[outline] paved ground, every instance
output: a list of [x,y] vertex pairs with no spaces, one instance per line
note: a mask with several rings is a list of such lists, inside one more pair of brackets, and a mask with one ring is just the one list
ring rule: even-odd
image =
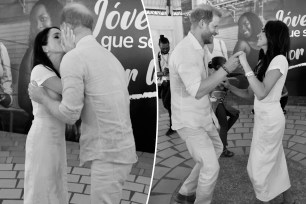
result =
[[[25,151],[24,153],[25,145],[26,135],[6,132],[0,132],[0,204],[22,204],[23,193],[24,171]],[[122,201],[121,204],[142,204],[146,203],[148,193],[150,184],[153,164],[154,154],[142,152],[137,152],[139,158],[138,162],[134,165],[126,183],[125,183]],[[79,168],[79,147],[78,143],[71,142],[67,142],[68,181],[70,204],[89,204],[90,182],[90,170],[87,168]]]
[[[185,144],[179,137],[177,133],[167,137],[165,134],[169,127],[169,119],[166,111],[160,104],[159,111],[159,122],[158,137],[157,154],[154,172],[154,178],[150,195],[149,204],[166,204],[171,203],[174,192],[177,192],[182,183],[189,174],[194,164],[188,152]],[[286,123],[286,128],[283,140],[284,149],[288,160],[296,161],[306,168],[306,107],[287,106]],[[240,117],[239,119],[229,132],[228,139],[229,149],[237,155],[248,155],[251,143],[253,123],[253,116],[251,113],[252,106],[246,105],[241,105],[237,107],[240,111]]]

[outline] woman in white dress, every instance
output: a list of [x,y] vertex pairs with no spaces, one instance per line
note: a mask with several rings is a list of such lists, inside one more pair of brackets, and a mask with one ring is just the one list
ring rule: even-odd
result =
[[[26,140],[26,153],[25,168],[24,191],[24,204],[68,204],[66,149],[65,136],[65,124],[50,114],[42,105],[32,101],[34,119]],[[51,27],[43,30],[37,35],[34,44],[34,67],[31,73],[31,80],[36,81],[38,85],[43,86],[51,97],[61,101],[62,88],[59,71],[59,66],[64,53],[61,44],[61,31],[55,27]]]
[[235,94],[241,97],[248,98],[255,95],[254,104],[254,111],[255,109],[253,135],[249,158],[247,168],[248,173],[254,189],[257,198],[256,203],[268,203],[277,196],[283,193],[284,204],[290,204],[295,203],[292,195],[289,190],[291,186],[284,152],[282,143],[285,127],[285,118],[280,103],[281,92],[285,82],[288,70],[288,58],[286,58],[290,45],[289,30],[285,23],[278,21],[268,21],[258,36],[258,40],[257,45],[265,52],[255,68],[255,74],[252,70],[248,63],[244,51],[239,57],[239,59],[249,83],[248,89],[239,89],[226,83],[225,85]]

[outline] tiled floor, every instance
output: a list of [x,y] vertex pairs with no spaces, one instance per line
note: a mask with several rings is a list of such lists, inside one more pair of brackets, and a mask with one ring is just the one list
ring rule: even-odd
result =
[[[150,198],[148,204],[173,203],[173,194],[177,192],[182,183],[189,174],[195,162],[191,159],[184,141],[180,139],[177,133],[167,137],[165,134],[169,127],[169,119],[167,111],[162,107],[162,103],[160,103],[159,112],[159,120],[158,139],[156,163],[154,173],[154,178]],[[287,159],[291,159],[297,161],[306,167],[306,107],[288,106],[287,107],[285,136],[284,134],[283,143]],[[229,149],[237,155],[245,155],[249,153],[252,135],[253,121],[253,116],[251,113],[252,106],[242,105],[237,107],[240,111],[240,115],[239,119],[231,129],[228,135],[228,139]]]
[[[25,145],[26,135],[6,132],[0,132],[0,204],[22,204],[23,191],[25,152]],[[121,204],[142,204],[146,203],[148,193],[150,184],[154,158],[154,154],[143,152],[137,152],[139,158],[138,162],[134,164],[131,172],[125,184]],[[87,168],[79,168],[79,147],[78,143],[71,142],[67,142],[68,182],[70,204],[89,204],[90,184],[90,170]]]

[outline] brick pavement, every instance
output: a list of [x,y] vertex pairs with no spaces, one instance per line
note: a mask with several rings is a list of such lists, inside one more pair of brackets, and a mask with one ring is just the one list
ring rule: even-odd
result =
[[[165,134],[169,127],[169,119],[167,111],[160,104],[159,111],[159,118],[158,141],[155,166],[151,192],[148,204],[172,203],[174,192],[177,192],[182,183],[186,179],[195,163],[191,158],[188,152],[184,141],[180,139],[177,133],[167,137]],[[285,152],[287,158],[298,162],[306,167],[306,107],[298,106],[287,106],[286,125],[285,134],[283,140],[283,144]],[[253,122],[253,116],[251,113],[252,105],[240,105],[237,107],[240,111],[240,115],[239,119],[231,129],[228,135],[228,148],[237,155],[248,155],[249,153],[252,136]]]
[[[25,158],[25,147],[26,135],[21,134],[4,132],[0,131],[0,204],[23,204],[23,199],[24,166]],[[132,170],[124,186],[123,196],[120,204],[142,204],[146,203],[148,193],[150,184],[154,158],[154,154],[143,152],[137,152],[139,159],[137,163],[133,165]],[[83,168],[79,167],[79,144],[74,142],[67,142],[67,160],[68,166],[67,170],[68,176],[69,204],[90,204],[90,170],[87,168]]]

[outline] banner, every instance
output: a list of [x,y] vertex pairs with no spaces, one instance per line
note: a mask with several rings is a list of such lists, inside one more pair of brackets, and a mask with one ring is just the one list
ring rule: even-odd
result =
[[275,18],[282,21],[287,24],[290,30],[291,48],[290,53],[289,51],[290,66],[286,82],[287,87],[290,95],[297,96],[306,96],[306,79],[305,81],[306,73],[306,55],[305,51],[306,47],[306,1],[302,0],[287,0],[282,4],[282,8],[275,10],[274,14]]

